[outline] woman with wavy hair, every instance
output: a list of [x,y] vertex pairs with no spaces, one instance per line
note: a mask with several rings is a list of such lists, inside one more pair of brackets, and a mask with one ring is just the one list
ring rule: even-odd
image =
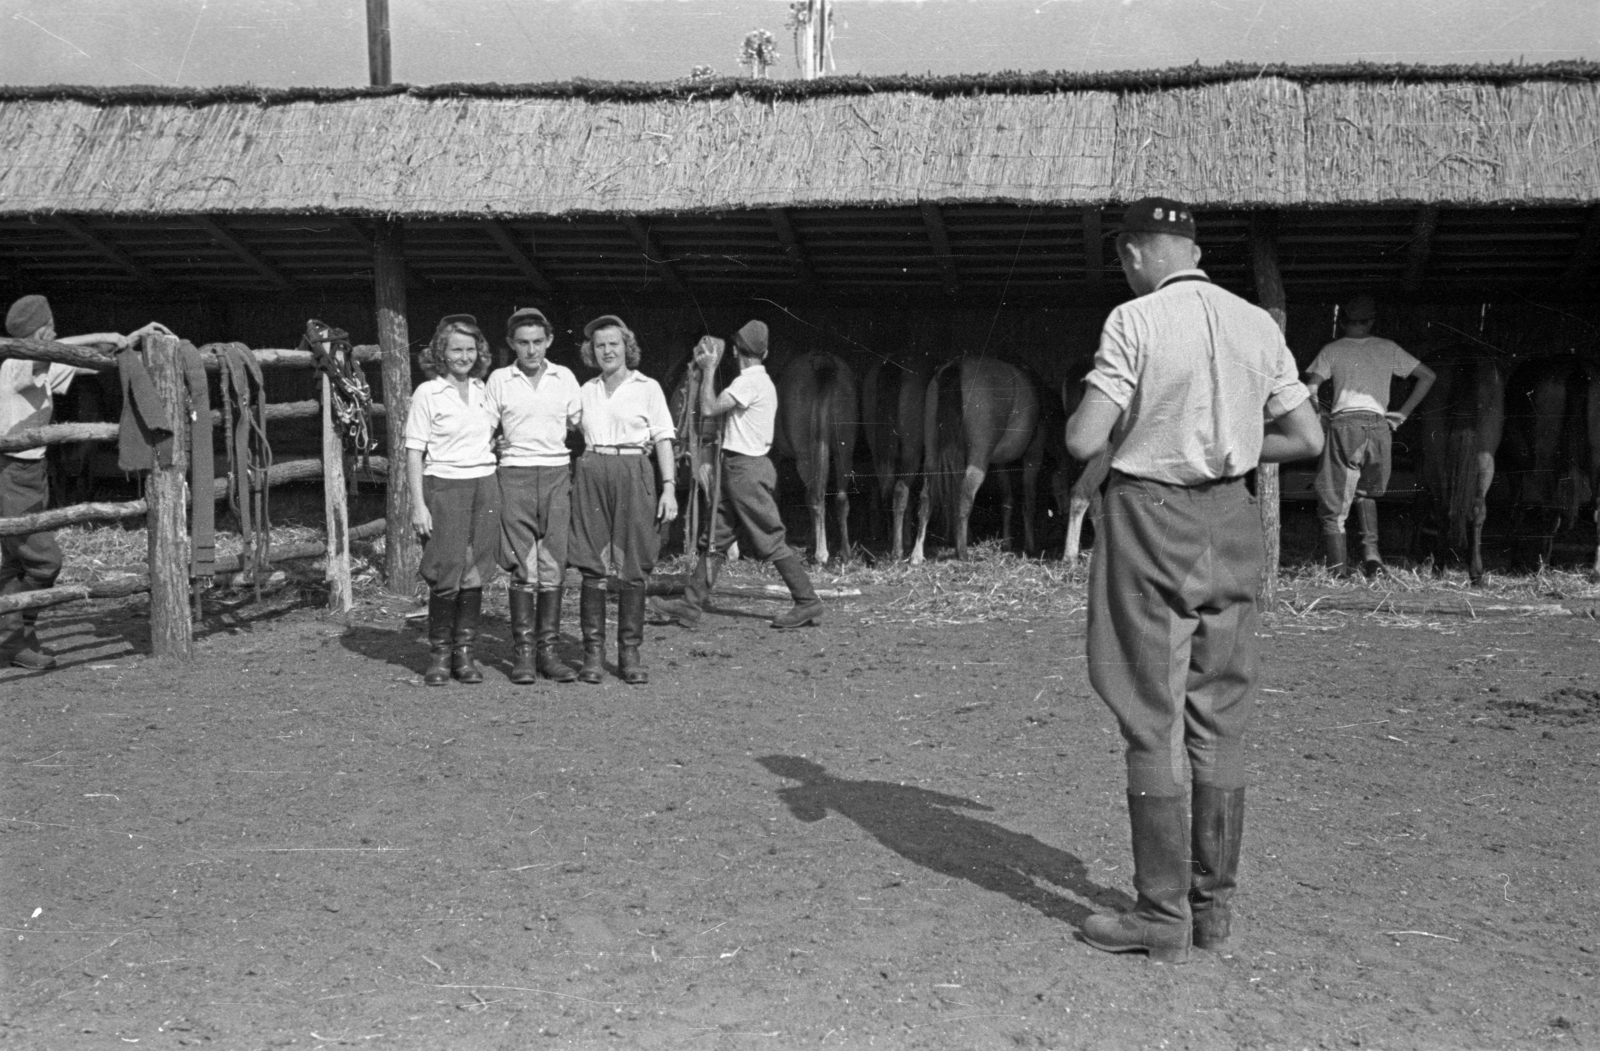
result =
[[572,523],[567,560],[581,572],[580,622],[585,654],[579,680],[594,684],[602,682],[605,626],[605,579],[608,573],[618,578],[618,672],[627,684],[648,683],[648,674],[640,660],[647,581],[659,554],[658,524],[674,519],[678,512],[674,488],[673,424],[664,394],[656,381],[636,371],[641,352],[633,332],[615,315],[604,315],[587,324],[581,353],[584,364],[601,372],[580,388],[581,426],[586,448],[576,467],[572,489]]
[[498,421],[488,406],[483,379],[492,363],[489,345],[472,315],[458,314],[443,317],[420,361],[427,378],[413,393],[405,428],[406,476],[412,499],[412,524],[425,543],[420,570],[429,587],[429,631],[430,661],[423,680],[430,686],[444,685],[452,678],[471,685],[484,680],[471,654],[481,614],[482,588],[495,570],[500,539],[499,494],[492,437]]

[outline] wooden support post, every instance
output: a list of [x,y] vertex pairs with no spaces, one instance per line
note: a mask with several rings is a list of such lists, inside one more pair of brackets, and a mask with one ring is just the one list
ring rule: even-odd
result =
[[404,433],[412,391],[408,327],[406,317],[406,270],[402,253],[403,231],[398,220],[378,220],[373,253],[378,334],[382,358],[383,401],[385,409],[388,461],[393,466],[386,490],[386,518],[385,581],[389,592],[408,595],[414,591],[422,553],[412,525],[411,495],[406,481]]
[[143,338],[145,361],[157,394],[170,409],[170,424],[173,433],[171,463],[164,466],[158,461],[147,476],[148,522],[148,558],[151,586],[150,625],[152,654],[187,661],[193,656],[189,592],[192,553],[187,524],[188,496],[187,474],[190,456],[189,409],[177,338],[153,333]]
[[[1286,295],[1279,265],[1275,235],[1277,218],[1271,212],[1253,218],[1250,234],[1251,253],[1258,304],[1272,315],[1281,330],[1286,331]],[[1258,489],[1266,553],[1260,593],[1262,608],[1270,611],[1275,603],[1281,555],[1281,515],[1279,465],[1262,463],[1258,469]]]
[[329,608],[335,612],[348,613],[354,606],[349,541],[349,515],[345,474],[343,442],[334,424],[331,385],[329,377],[324,373],[321,377],[322,418],[322,457],[327,549],[325,577],[329,584]]

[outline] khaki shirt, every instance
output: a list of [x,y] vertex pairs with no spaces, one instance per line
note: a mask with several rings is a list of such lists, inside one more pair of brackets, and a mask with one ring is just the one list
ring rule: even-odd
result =
[[1378,337],[1351,338],[1345,337],[1324,346],[1307,370],[1309,374],[1333,383],[1332,415],[1356,412],[1387,413],[1392,377],[1409,377],[1420,362],[1394,342]]
[[1264,310],[1210,283],[1202,271],[1190,270],[1171,275],[1156,291],[1118,306],[1106,320],[1093,368],[1085,380],[1123,410],[1110,438],[1113,469],[1138,477],[1182,486],[1242,475],[1258,465],[1266,421],[1286,414],[1308,397],[1291,354],[1275,321]]

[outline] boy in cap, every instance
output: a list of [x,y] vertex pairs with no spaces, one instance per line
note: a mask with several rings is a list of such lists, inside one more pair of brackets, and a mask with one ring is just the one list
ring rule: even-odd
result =
[[501,439],[498,473],[502,504],[500,564],[511,576],[508,596],[515,658],[509,678],[513,684],[531,684],[541,675],[565,684],[576,680],[577,672],[559,660],[557,653],[570,520],[571,456],[566,444],[568,432],[578,427],[581,418],[580,387],[572,371],[546,358],[554,334],[550,323],[539,309],[524,308],[514,311],[506,325],[506,341],[516,360],[491,374],[487,383],[487,405],[499,424]]
[[[1117,241],[1119,260],[1136,298],[1117,307],[1107,319],[1083,400],[1067,425],[1067,449],[1084,462],[1110,447],[1112,467],[1090,573],[1087,654],[1091,684],[1117,718],[1124,739],[1137,906],[1128,914],[1091,916],[1083,926],[1087,944],[1109,952],[1142,951],[1161,963],[1186,961],[1191,944],[1214,949],[1226,942],[1242,832],[1245,775],[1242,742],[1259,674],[1256,595],[1264,557],[1260,512],[1253,486],[1256,465],[1317,455],[1323,435],[1281,331],[1267,312],[1214,285],[1198,266],[1200,254],[1191,210],[1170,198],[1146,198],[1129,207]],[[1192,773],[1192,817],[1187,813],[1182,770],[1186,756]]]
[[[0,435],[10,435],[51,423],[54,396],[65,392],[76,376],[96,371],[60,363],[11,358],[0,362]],[[52,531],[0,538],[0,595],[50,588],[60,573],[63,558]],[[49,496],[43,446],[0,454],[0,517],[13,517],[44,511]],[[6,332],[11,338],[55,342],[71,345],[109,345],[119,349],[148,332],[167,332],[165,327],[153,322],[127,336],[106,332],[58,338],[50,305],[43,295],[26,295],[13,303],[6,314]],[[42,650],[36,634],[37,610],[0,616],[0,659],[33,671],[54,668],[56,659]]]
[[786,536],[775,498],[776,472],[767,456],[773,441],[778,403],[776,389],[763,364],[768,352],[768,328],[764,322],[752,319],[737,332],[734,342],[740,373],[720,395],[715,390],[715,373],[725,345],[721,339],[706,336],[696,348],[695,361],[702,373],[700,411],[705,418],[725,418],[722,463],[721,496],[708,549],[702,551],[682,599],[655,603],[657,615],[686,628],[695,628],[739,529],[758,558],[771,561],[791,593],[793,606],[770,622],[777,629],[795,628],[818,621],[825,610],[800,559],[786,544]]
[[[1307,385],[1314,405],[1323,382],[1333,380],[1333,400],[1326,442],[1315,484],[1327,563],[1336,574],[1345,575],[1349,570],[1345,524],[1354,503],[1362,533],[1362,571],[1370,578],[1383,566],[1378,543],[1378,519],[1375,498],[1384,495],[1391,470],[1392,432],[1404,423],[1435,383],[1436,373],[1392,341],[1372,335],[1377,309],[1372,295],[1360,294],[1346,302],[1338,314],[1343,337],[1323,347],[1307,371]],[[1388,412],[1391,377],[1415,377],[1417,382],[1399,411]]]

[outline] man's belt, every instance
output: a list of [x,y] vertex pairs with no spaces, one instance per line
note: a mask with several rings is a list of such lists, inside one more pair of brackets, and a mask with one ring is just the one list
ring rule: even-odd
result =
[[601,455],[614,456],[626,456],[643,455],[648,451],[644,448],[637,446],[599,445],[588,446],[588,451]]

